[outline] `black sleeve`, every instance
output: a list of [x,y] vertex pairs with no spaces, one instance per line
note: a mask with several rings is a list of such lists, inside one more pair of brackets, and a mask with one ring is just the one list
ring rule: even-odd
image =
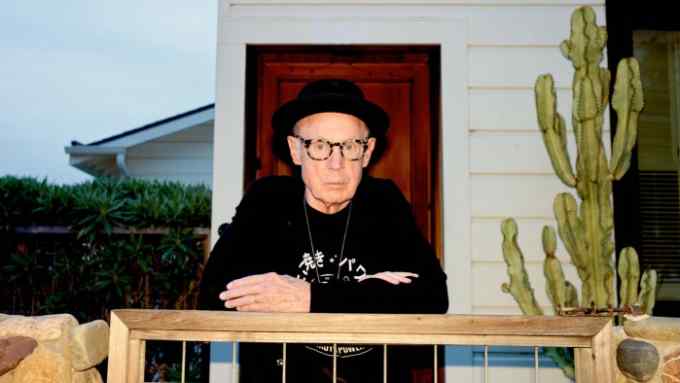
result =
[[223,302],[218,297],[219,293],[226,289],[226,283],[228,283],[229,277],[225,275],[225,271],[229,270],[226,264],[227,254],[227,248],[232,246],[232,232],[231,225],[227,224],[217,241],[204,268],[199,290],[198,308],[204,310],[225,310]]
[[386,271],[407,271],[417,273],[420,277],[411,279],[413,283],[394,285],[378,279],[369,279],[359,283],[347,283],[337,282],[326,284],[312,284],[311,312],[379,313],[446,313],[449,305],[445,274],[442,270],[433,249],[418,229],[409,204],[393,182],[387,181],[384,186],[384,191],[380,194],[381,202],[388,208],[383,211],[388,216],[389,238],[385,237],[391,243],[388,247],[390,254],[382,254],[383,258],[388,259],[387,265],[394,268]]
[[268,272],[272,269],[266,269],[267,263],[258,262],[256,257],[251,256],[252,246],[246,246],[261,240],[257,236],[260,230],[253,230],[254,227],[262,228],[262,222],[257,218],[263,216],[257,212],[262,210],[260,206],[263,197],[271,187],[273,181],[269,179],[262,179],[253,184],[241,201],[236,209],[236,213],[231,222],[222,232],[212,251],[204,269],[199,292],[199,308],[205,310],[225,310],[224,303],[217,295],[226,289],[226,285],[233,280],[250,275]]

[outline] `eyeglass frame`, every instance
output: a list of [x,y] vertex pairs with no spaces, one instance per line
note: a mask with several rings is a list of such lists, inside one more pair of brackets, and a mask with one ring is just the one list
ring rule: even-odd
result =
[[[296,134],[289,135],[301,141],[309,158],[315,161],[323,161],[327,160],[332,156],[334,147],[339,147],[341,155],[345,159],[352,161],[359,161],[365,154],[368,147],[368,144],[371,137],[366,137],[362,139],[352,138],[346,140],[341,142],[332,142],[323,138],[307,139]],[[331,148],[326,158],[318,159],[312,156],[309,152],[309,148],[314,141],[321,141],[325,143]],[[345,156],[343,146],[346,142],[352,142],[362,145],[363,151],[360,156],[354,159],[347,159]]]

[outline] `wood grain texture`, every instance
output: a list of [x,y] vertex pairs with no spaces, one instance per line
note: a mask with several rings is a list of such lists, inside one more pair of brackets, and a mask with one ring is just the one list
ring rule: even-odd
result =
[[109,367],[107,370],[107,382],[117,382],[121,383],[127,381],[126,372],[128,368],[128,353],[129,331],[124,322],[120,319],[115,311],[112,311],[110,315],[109,355],[108,360]]
[[112,311],[108,383],[138,382],[143,371],[144,349],[145,340],[269,342],[306,343],[421,344],[540,346],[575,346],[580,380],[606,382],[612,374],[611,336],[611,320],[607,318],[591,318],[531,316],[418,315],[366,314],[301,314],[166,310],[148,310],[125,309]]
[[609,322],[609,318],[585,318],[542,316],[501,316],[390,314],[319,314],[253,313],[188,310],[150,310],[124,309],[114,311],[128,330],[156,330],[206,332],[251,332],[274,333],[365,334],[420,335],[512,336],[541,337],[595,337]]

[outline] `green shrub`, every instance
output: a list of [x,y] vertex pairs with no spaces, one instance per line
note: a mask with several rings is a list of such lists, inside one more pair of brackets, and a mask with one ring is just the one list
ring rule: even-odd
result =
[[7,176],[0,178],[0,249],[3,255],[0,259],[0,272],[4,276],[0,282],[0,311],[28,315],[69,312],[82,321],[108,317],[108,310],[123,307],[154,308],[194,308],[196,300],[198,280],[201,274],[203,260],[202,237],[197,235],[195,228],[209,228],[211,208],[211,190],[204,186],[187,186],[180,183],[103,178],[75,185],[52,185],[43,180]]

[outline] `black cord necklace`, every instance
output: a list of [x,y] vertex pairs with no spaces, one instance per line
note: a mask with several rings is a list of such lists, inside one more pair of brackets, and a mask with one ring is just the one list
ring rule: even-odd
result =
[[[316,250],[313,241],[310,223],[308,213],[306,200],[303,194],[303,207],[305,218],[308,235],[309,240],[312,253],[312,258],[314,262],[314,267],[318,283],[322,283],[318,269],[318,265],[316,261]],[[344,252],[346,240],[348,233],[348,229],[350,221],[352,210],[352,201],[349,201],[348,213],[345,225],[344,232],[342,239],[340,252],[338,262],[338,266],[337,270],[336,279],[340,279],[341,264],[344,259]]]

